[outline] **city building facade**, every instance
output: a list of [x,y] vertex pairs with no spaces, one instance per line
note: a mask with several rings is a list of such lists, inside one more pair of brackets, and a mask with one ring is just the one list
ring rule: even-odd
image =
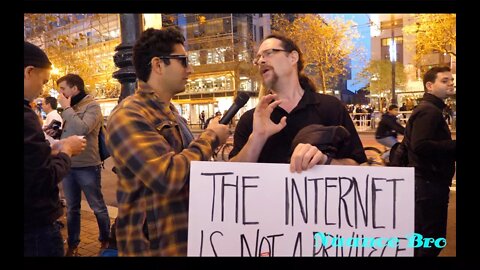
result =
[[[230,107],[238,91],[248,92],[251,97],[243,111],[253,108],[257,102],[260,80],[258,73],[252,62],[259,41],[271,33],[270,26],[270,14],[144,14],[144,28],[177,25],[184,33],[189,56],[189,62],[194,70],[187,83],[185,92],[178,94],[173,101],[177,108],[193,127],[200,125],[199,115],[203,110],[207,118],[218,111],[222,113]],[[52,83],[47,84],[48,90],[55,87],[54,80],[68,73],[77,73],[84,78],[88,92],[106,101],[101,103],[104,115],[108,115],[115,104],[115,98],[119,97],[120,85],[111,75],[116,70],[113,60],[115,49],[120,43],[120,24],[118,14],[26,14],[24,22],[24,38],[47,51],[54,65],[52,72]]]
[[[422,78],[423,74],[430,68],[434,66],[450,66],[454,77],[456,77],[456,65],[455,58],[447,54],[439,52],[430,54],[424,57],[421,66],[416,66],[415,59],[415,35],[403,33],[403,27],[417,23],[416,14],[369,14],[372,22],[371,31],[371,60],[391,60],[393,57],[397,63],[402,63],[404,67],[407,77],[407,81],[404,88],[396,88],[395,91],[397,98],[397,103],[401,106],[404,102],[410,109],[418,103],[418,100],[422,97],[424,92]],[[395,42],[393,51],[390,45],[393,35]],[[395,52],[395,57],[390,55]],[[385,89],[390,91],[392,89]]]

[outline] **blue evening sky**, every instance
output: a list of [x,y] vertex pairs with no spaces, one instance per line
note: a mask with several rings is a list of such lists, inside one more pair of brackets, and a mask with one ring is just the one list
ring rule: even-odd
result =
[[[365,54],[365,63],[368,63],[371,55],[369,17],[368,14],[321,14],[325,16],[343,17],[345,21],[350,20],[354,21],[358,25],[357,30],[361,37],[355,40],[355,44],[358,46],[363,46]],[[357,73],[363,68],[363,63],[361,63],[355,59],[351,59],[352,73],[352,79],[347,81],[347,89],[353,92],[357,91],[361,88],[366,85],[367,81],[363,83],[358,83],[354,85],[356,73]]]

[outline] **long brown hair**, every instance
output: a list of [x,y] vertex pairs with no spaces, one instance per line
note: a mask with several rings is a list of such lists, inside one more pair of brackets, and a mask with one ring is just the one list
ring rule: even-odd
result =
[[[297,44],[291,39],[283,35],[277,33],[273,33],[266,37],[262,42],[268,39],[274,38],[280,40],[282,49],[283,49],[289,52],[296,51],[299,56],[297,64],[297,72],[299,80],[300,85],[305,91],[309,91],[316,92],[317,90],[315,84],[309,77],[305,75],[303,71],[304,67],[304,63],[303,54]],[[268,90],[262,85],[259,92],[259,97],[265,96]]]

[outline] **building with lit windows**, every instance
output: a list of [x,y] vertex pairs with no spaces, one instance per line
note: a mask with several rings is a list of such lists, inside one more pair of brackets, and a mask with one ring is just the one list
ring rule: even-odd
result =
[[[25,39],[37,45],[46,51],[52,61],[55,70],[52,74],[52,81],[68,73],[78,73],[84,80],[88,91],[98,97],[114,97],[111,95],[117,95],[120,86],[116,80],[111,77],[112,73],[116,68],[113,61],[114,49],[120,42],[120,29],[118,15],[114,14],[33,14],[26,17],[24,31]],[[48,87],[52,86],[48,83]]]
[[[416,23],[416,14],[371,14],[370,17],[372,22],[371,31],[371,60],[391,59],[391,53],[395,53],[395,61],[403,64],[407,75],[407,82],[404,89],[395,89],[398,104],[406,103],[412,107],[416,104],[418,99],[422,97],[424,92],[422,77],[425,72],[432,67],[437,66],[450,66],[454,77],[456,76],[456,66],[455,59],[448,54],[440,53],[432,53],[423,58],[422,65],[418,69],[415,65],[415,35],[404,34],[402,30],[404,26]],[[393,36],[395,41],[394,50],[390,45]]]
[[189,62],[195,71],[189,77],[185,92],[177,94],[173,101],[181,113],[193,127],[200,124],[199,115],[203,110],[207,118],[214,115],[217,111],[224,113],[231,105],[238,91],[250,92],[251,98],[245,107],[237,114],[237,118],[245,111],[254,107],[257,102],[257,98],[260,85],[260,80],[252,59],[258,43],[265,36],[270,34],[270,16],[266,14],[229,14],[163,14],[162,21],[162,26],[177,25],[184,31],[189,58]]
[[[252,63],[252,57],[258,42],[270,33],[270,14],[144,14],[145,28],[178,25],[184,32],[190,63],[194,70],[186,86],[186,91],[175,96],[173,101],[181,113],[193,127],[199,124],[199,115],[203,110],[207,118],[217,111],[223,112],[230,107],[238,90],[249,92],[252,97],[240,113],[255,106],[260,85],[258,74]],[[111,77],[116,68],[113,61],[116,46],[120,44],[120,24],[118,14],[27,14],[24,19],[24,38],[47,51],[55,68],[55,73],[52,73],[52,84],[47,84],[49,88],[54,86],[53,81],[69,72],[81,75],[85,80],[87,91],[100,98],[118,98],[120,87],[119,82]],[[109,99],[105,104],[101,103],[104,115],[108,115],[113,107],[116,99]]]

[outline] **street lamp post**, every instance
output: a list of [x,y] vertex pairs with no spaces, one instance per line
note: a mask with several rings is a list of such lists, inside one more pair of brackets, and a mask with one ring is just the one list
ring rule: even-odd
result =
[[133,52],[132,50],[135,42],[143,30],[143,18],[141,14],[120,14],[121,42],[115,49],[117,51],[113,57],[115,65],[121,68],[113,73],[113,77],[121,83],[121,93],[118,102],[119,102],[124,98],[134,93],[136,82],[136,76],[132,61]]
[[396,46],[394,32],[394,27],[395,23],[393,14],[391,14],[391,32],[390,51],[390,60],[392,64],[392,85],[391,90],[392,100],[392,104],[397,104],[397,102],[395,90],[395,72],[396,52]]

